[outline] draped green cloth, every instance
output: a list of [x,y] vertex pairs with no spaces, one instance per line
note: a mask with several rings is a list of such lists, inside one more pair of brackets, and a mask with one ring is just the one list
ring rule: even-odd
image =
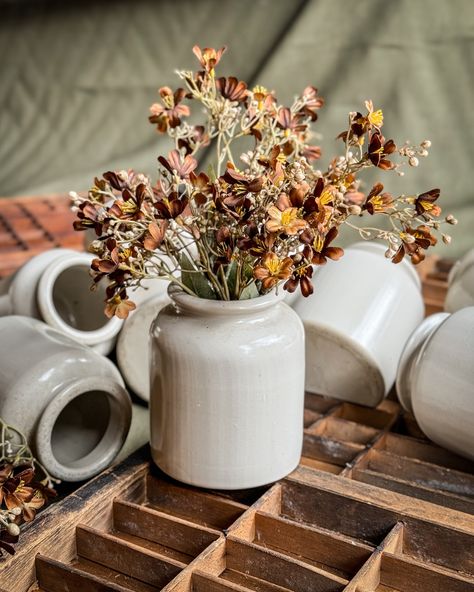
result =
[[[327,102],[316,128],[323,136],[322,169],[339,147],[334,138],[346,125],[347,111],[362,109],[366,97],[385,110],[385,134],[397,140],[432,140],[431,156],[416,169],[408,169],[404,178],[381,171],[378,177],[389,191],[410,193],[441,187],[444,207],[461,220],[456,228],[448,227],[454,242],[449,249],[441,244],[438,251],[455,257],[474,245],[474,185],[471,171],[474,163],[474,4],[473,0],[167,0],[44,2],[46,1],[0,1],[0,192],[2,196],[87,189],[94,176],[110,169],[133,168],[154,175],[157,155],[169,151],[168,139],[159,137],[147,120],[149,105],[156,100],[157,87],[177,84],[172,70],[196,65],[190,49],[195,44],[218,47],[225,44],[230,48],[222,62],[221,71],[276,89],[279,101],[288,101],[308,84],[316,85]],[[344,242],[357,239],[346,232]]]

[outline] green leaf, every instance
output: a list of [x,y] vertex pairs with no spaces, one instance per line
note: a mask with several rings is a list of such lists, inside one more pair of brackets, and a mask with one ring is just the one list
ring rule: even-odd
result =
[[241,293],[240,296],[240,300],[244,300],[258,297],[259,295],[258,289],[256,285],[255,281],[254,281],[246,287]]
[[232,299],[235,294],[238,266],[236,261],[232,261],[230,265],[228,265],[226,270],[225,277],[229,293]]
[[217,176],[216,172],[212,163],[211,162],[208,166],[207,173],[209,178],[211,182],[215,182],[217,178]]
[[196,270],[192,262],[186,253],[182,253],[180,259],[181,275],[181,279],[184,285],[196,294],[200,298],[216,300],[216,296],[214,291],[211,287],[203,272]]

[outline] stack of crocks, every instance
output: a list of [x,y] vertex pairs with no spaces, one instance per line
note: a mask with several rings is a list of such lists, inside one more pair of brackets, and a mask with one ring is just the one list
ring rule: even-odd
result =
[[[123,323],[117,319],[107,319],[103,313],[103,290],[90,291],[90,255],[57,248],[33,258],[0,288],[0,315],[15,315],[2,319],[2,339],[9,340],[9,352],[0,362],[0,366],[11,369],[3,374],[0,416],[17,425],[29,436],[41,460],[54,476],[69,480],[87,479],[109,464],[123,443],[130,424],[130,401],[120,374],[110,361],[90,350],[89,346],[103,354],[111,352],[118,334],[117,361],[127,384],[144,400],[149,400],[149,328],[157,314],[171,302],[166,292],[166,282],[151,281],[147,289],[132,295],[139,308]],[[359,243],[347,249],[342,259],[317,269],[315,294],[308,299],[293,295],[285,297],[303,321],[306,335],[306,390],[375,407],[393,387],[399,360],[402,356],[397,383],[403,405],[414,412],[424,432],[441,444],[469,457],[465,442],[460,444],[444,431],[442,437],[432,428],[433,418],[426,419],[416,398],[423,380],[422,366],[428,368],[424,344],[438,329],[438,318],[429,319],[420,325],[423,317],[423,303],[418,275],[409,262],[394,267],[384,256],[383,246],[373,243]],[[469,259],[457,266],[450,279],[450,291],[458,294],[461,283],[464,296],[470,284],[465,275],[473,269]],[[26,339],[35,354],[19,355]],[[47,330],[41,322],[20,318],[17,314],[40,319],[52,328]],[[468,398],[462,407],[465,418],[472,407]],[[44,392],[32,387],[38,381],[49,386]],[[44,365],[32,369],[33,355]],[[56,347],[59,342],[65,356],[61,358]],[[167,417],[160,412],[160,430]],[[187,357],[185,341],[181,345],[183,357]],[[424,404],[426,408],[440,409],[436,404]],[[473,313],[471,309],[463,320],[468,322]],[[156,344],[153,356],[161,355]],[[67,433],[69,445],[63,445]],[[28,403],[34,396],[35,405]],[[471,452],[474,447],[468,437]],[[161,365],[155,360],[155,369]]]
[[103,314],[103,287],[91,292],[89,271],[92,255],[62,249],[53,249],[32,258],[10,278],[3,280],[0,289],[0,333],[3,345],[0,361],[0,416],[25,434],[37,457],[52,476],[67,481],[79,481],[92,477],[110,464],[123,446],[131,424],[131,401],[120,374],[112,362],[102,355],[111,353],[122,324],[118,318],[108,319]]

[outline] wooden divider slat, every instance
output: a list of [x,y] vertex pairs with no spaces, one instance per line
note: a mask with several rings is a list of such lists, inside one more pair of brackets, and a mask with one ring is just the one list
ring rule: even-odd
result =
[[113,507],[114,526],[118,531],[146,539],[178,552],[187,557],[187,562],[194,558],[220,536],[219,532],[203,526],[197,527],[196,525],[175,516],[171,516],[143,506],[126,501],[116,500]]
[[246,505],[205,492],[189,488],[179,487],[171,483],[149,476],[147,480],[147,499],[150,507],[174,515],[183,517],[197,524],[220,530],[226,529],[247,509]]
[[49,558],[38,555],[36,558],[36,574],[42,591],[49,592],[130,592],[130,588],[106,580],[96,575],[89,574],[80,570],[73,566],[64,564]]
[[170,581],[184,568],[185,564],[170,558],[165,559],[160,555],[147,548],[131,542],[122,540],[110,534],[85,526],[78,526],[76,532],[77,554],[81,557],[102,565],[156,587],[162,587]]

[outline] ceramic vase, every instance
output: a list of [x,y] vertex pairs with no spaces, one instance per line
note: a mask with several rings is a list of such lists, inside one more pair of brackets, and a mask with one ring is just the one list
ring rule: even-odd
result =
[[395,381],[398,363],[405,344],[410,334],[423,318],[424,306],[418,274],[407,260],[395,265],[384,256],[385,249],[383,245],[371,242],[362,242],[347,248],[343,257],[338,261],[328,261],[325,266],[316,268],[314,276],[314,294],[307,298],[300,296],[292,305],[303,321],[306,334],[306,389],[310,392],[328,396],[372,407],[377,406],[389,392]]
[[432,440],[441,446],[474,460],[474,307],[467,307],[450,315],[442,314],[435,315],[428,330],[425,322],[413,333],[407,346],[408,351],[415,351],[415,355],[404,355],[398,371],[397,382],[397,390],[401,402],[405,409],[413,413],[422,431]]
[[0,289],[0,314],[22,315],[40,319],[81,343],[97,349],[100,353],[108,354],[113,348],[123,322],[117,318],[108,319],[104,313],[105,285],[99,284],[96,290],[91,291],[90,265],[94,255],[81,253],[66,249],[52,249],[34,257],[25,264],[10,278],[4,280]]
[[175,479],[201,487],[225,489],[243,489],[268,484],[285,476],[298,465],[302,448],[304,393],[304,331],[301,321],[292,309],[283,302],[284,294],[271,294],[250,300],[225,302],[202,299],[188,295],[175,285],[171,285],[168,292],[172,303],[161,310],[151,328],[151,447],[153,459],[163,471]]
[[[131,313],[124,323],[117,340],[116,351],[117,364],[128,387],[139,397],[144,401],[148,403],[150,399],[150,369],[149,341],[150,327],[160,310],[170,303],[170,299],[167,293],[169,282],[161,280],[152,280],[144,284],[146,289],[130,293],[130,297],[137,305],[137,309]],[[286,292],[284,300],[290,307],[296,295]]]
[[445,311],[452,313],[465,307],[474,305],[474,248],[465,254],[452,268],[448,277],[448,289],[445,302]]
[[19,316],[0,317],[0,337],[2,345],[2,355],[0,359],[0,416],[8,423],[21,430],[25,435],[41,463],[53,476],[66,481],[78,481],[87,479],[97,474],[112,462],[123,445],[130,426],[131,416],[131,402],[120,375],[113,363],[90,348],[82,345],[38,320]]

